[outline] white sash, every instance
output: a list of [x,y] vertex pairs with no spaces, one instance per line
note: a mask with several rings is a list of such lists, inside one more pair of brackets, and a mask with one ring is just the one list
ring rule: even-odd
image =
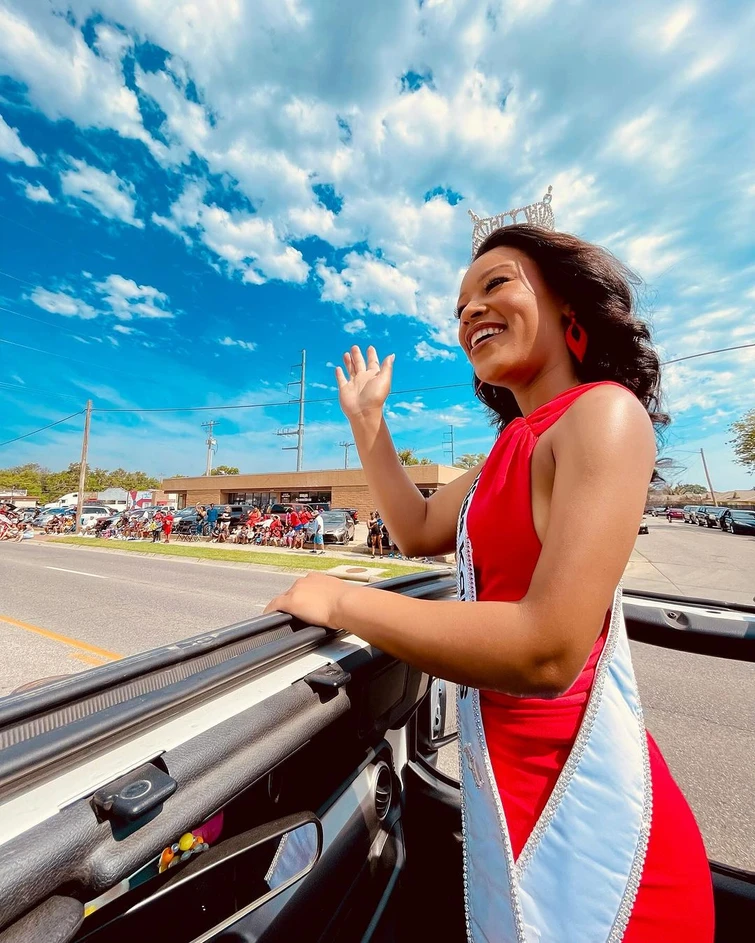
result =
[[[457,688],[464,858],[464,886],[468,941],[475,943],[617,943],[623,938],[641,879],[650,829],[652,796],[646,733],[629,651],[619,586],[614,595],[609,630],[586,709],[574,746],[544,809],[516,863],[485,740],[478,689]],[[476,591],[472,548],[466,528],[467,514],[479,477],[469,491],[460,512],[457,545],[458,599],[475,601]]]

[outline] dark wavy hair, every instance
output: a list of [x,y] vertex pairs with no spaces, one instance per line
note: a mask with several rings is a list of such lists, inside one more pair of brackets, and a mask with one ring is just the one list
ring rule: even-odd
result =
[[[577,376],[583,384],[601,380],[613,380],[625,386],[642,402],[658,432],[671,421],[661,407],[660,364],[647,324],[637,317],[635,291],[642,281],[607,250],[566,233],[552,231],[526,224],[516,224],[497,229],[486,238],[474,255],[474,261],[492,249],[502,246],[517,248],[535,262],[550,289],[573,308],[578,323],[583,326],[589,338],[583,363],[574,360]],[[475,395],[489,410],[492,422],[501,432],[510,421],[522,415],[511,390],[482,382],[474,376]]]

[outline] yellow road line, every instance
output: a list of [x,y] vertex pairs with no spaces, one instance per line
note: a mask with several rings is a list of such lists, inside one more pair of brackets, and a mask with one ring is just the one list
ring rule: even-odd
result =
[[119,660],[123,656],[76,639],[27,623],[0,614],[0,621],[10,625],[42,636],[50,640],[73,647],[108,660]]

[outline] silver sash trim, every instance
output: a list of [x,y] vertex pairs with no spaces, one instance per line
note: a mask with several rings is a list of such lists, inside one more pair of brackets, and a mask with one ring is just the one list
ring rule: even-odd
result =
[[[646,733],[624,624],[620,584],[614,595],[608,633],[579,733],[552,793],[518,860],[514,861],[511,842],[486,743],[479,690],[457,687],[461,784],[465,909],[469,943],[621,943],[641,880],[652,816],[652,791]],[[479,481],[477,477],[461,508],[457,538],[457,585],[459,600],[476,600],[476,587],[472,548],[466,526],[467,514]]]

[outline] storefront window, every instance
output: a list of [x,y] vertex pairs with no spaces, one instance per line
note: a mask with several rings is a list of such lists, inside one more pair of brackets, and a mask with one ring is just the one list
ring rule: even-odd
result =
[[276,502],[276,497],[274,492],[266,491],[264,492],[249,492],[229,493],[227,499],[227,503],[232,504],[247,504],[256,505],[261,508]]

